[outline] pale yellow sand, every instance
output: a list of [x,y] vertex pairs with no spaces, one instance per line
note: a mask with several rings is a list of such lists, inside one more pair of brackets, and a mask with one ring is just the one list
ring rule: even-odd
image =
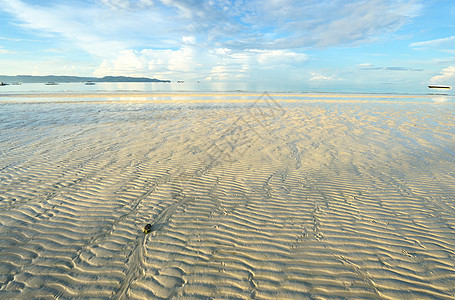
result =
[[[72,96],[58,95],[58,102],[41,95],[17,101],[3,96],[0,108],[0,299],[64,298],[201,299],[306,299],[346,298],[421,299],[454,299],[455,292],[455,108],[453,103],[420,103],[408,99],[396,102],[366,101],[360,97],[342,97],[332,100],[314,95],[311,101],[293,100],[295,96],[271,95],[277,102],[256,95],[223,104],[223,95],[212,95],[214,101],[198,100],[211,95],[186,95],[164,103],[143,99],[129,100],[130,95],[114,95],[117,100],[95,99],[112,96],[88,95],[94,100],[76,104]],[[153,224],[153,233],[144,235],[140,229],[147,223]]]

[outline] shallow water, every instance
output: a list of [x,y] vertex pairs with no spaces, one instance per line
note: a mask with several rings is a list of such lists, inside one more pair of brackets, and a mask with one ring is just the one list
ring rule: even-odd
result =
[[[436,101],[426,96],[380,95],[323,95],[218,93],[149,95],[124,93],[111,96],[89,94],[85,96],[59,93],[51,95],[0,96],[0,298],[196,298],[373,298],[432,298],[449,299],[455,296],[455,107],[452,101]],[[144,224],[152,224],[154,231],[146,236],[141,232]]]
[[61,83],[57,85],[46,85],[42,83],[24,83],[21,85],[14,85],[0,86],[0,94],[20,94],[27,93],[31,94],[44,93],[102,93],[109,92],[120,93],[124,92],[129,93],[165,93],[169,92],[174,93],[192,93],[196,92],[209,93],[261,93],[265,92],[274,93],[292,93],[343,94],[365,94],[408,95],[430,95],[435,94],[453,96],[455,95],[452,90],[440,89],[429,89],[426,85],[414,86],[405,86],[401,85],[393,86],[369,85],[361,85],[341,83],[335,84],[324,84],[291,82],[287,84],[278,85],[273,82],[210,82],[163,83],[136,83],[132,82],[126,83],[97,83],[94,85],[85,85],[82,83]]

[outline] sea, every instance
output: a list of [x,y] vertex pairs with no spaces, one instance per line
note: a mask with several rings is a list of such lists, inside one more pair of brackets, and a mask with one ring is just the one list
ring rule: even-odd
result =
[[392,101],[398,95],[402,101],[407,96],[413,99],[416,95],[422,101],[426,102],[451,103],[455,102],[455,92],[452,90],[440,89],[429,89],[426,85],[412,86],[407,86],[379,84],[373,85],[345,84],[340,83],[330,84],[306,83],[299,83],[291,82],[279,85],[267,82],[223,82],[182,82],[160,83],[126,82],[123,83],[101,82],[94,85],[86,85],[83,83],[60,83],[56,85],[47,85],[43,83],[23,83],[19,85],[10,85],[0,86],[0,103],[4,101],[12,100],[12,96],[18,101],[22,95],[43,94],[88,93],[92,94],[113,93],[172,93],[179,94],[183,93],[232,94],[239,96],[243,93],[281,93],[333,95],[336,99],[336,95],[364,95],[366,99],[378,95],[388,95]]

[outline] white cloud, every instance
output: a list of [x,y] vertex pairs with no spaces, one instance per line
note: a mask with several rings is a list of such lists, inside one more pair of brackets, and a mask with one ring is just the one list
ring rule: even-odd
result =
[[437,39],[426,41],[411,43],[410,46],[413,47],[417,48],[426,47],[439,47],[443,46],[454,45],[455,43],[455,36],[451,36],[446,38]]
[[177,50],[164,50],[144,49],[140,51],[128,50],[120,51],[118,55],[114,58],[110,58],[104,59],[100,66],[94,72],[96,76],[115,75],[120,75],[141,76],[145,75],[163,79],[176,78],[192,79],[197,77],[201,70],[202,65],[199,61],[204,61],[205,58],[198,48],[188,45],[186,45]]
[[212,51],[212,52],[217,55],[227,55],[231,53],[232,51],[231,49],[225,48],[217,48]]
[[4,48],[5,47],[0,46],[0,54],[12,54],[16,53],[15,51],[11,51]]
[[380,38],[387,33],[395,32],[419,14],[422,6],[418,0],[402,0],[398,1],[386,0],[367,0],[347,1],[341,0],[327,1],[271,0],[255,1],[259,11],[251,15],[245,16],[246,22],[262,27],[276,27],[272,34],[265,36],[254,36],[236,43],[240,46],[250,43],[254,45],[258,43],[272,43],[276,47],[293,48],[313,46],[320,47],[327,47],[373,41]]
[[310,80],[313,81],[330,81],[339,80],[341,79],[337,79],[335,75],[329,76],[322,74],[313,72],[312,74],[311,72],[311,76]]
[[430,83],[437,84],[445,84],[454,83],[455,81],[455,66],[449,66],[441,71],[442,74],[434,76],[430,79]]
[[20,74],[35,75],[47,75],[51,74],[56,75],[68,75],[91,76],[93,71],[93,68],[84,64],[79,61],[71,61],[53,58],[40,60],[32,59],[6,59],[9,57],[0,60],[0,70],[2,71],[2,75],[16,75]]
[[178,50],[164,50],[144,49],[140,51],[126,50],[121,52],[113,59],[105,59],[95,72],[96,76],[115,75],[147,75],[162,79],[181,80],[230,80],[247,79],[259,75],[272,77],[277,76],[282,68],[292,66],[297,69],[307,61],[307,55],[286,50],[253,50],[235,51],[231,49],[223,48],[209,50],[193,45],[184,45]]
[[57,34],[88,52],[100,56],[105,56],[112,48],[113,52],[135,48],[174,48],[181,43],[181,36],[190,36],[210,47],[245,49],[286,49],[312,46],[325,47],[375,40],[384,33],[395,31],[417,15],[421,6],[419,0],[383,0],[327,1],[273,0],[253,0],[246,2],[242,0],[227,1],[221,0],[202,1],[192,0],[97,0],[98,5],[76,1],[71,3],[32,5],[20,0],[0,0],[1,9],[5,10],[17,18],[23,26],[47,34]]
[[151,7],[155,6],[152,0],[138,0],[134,1],[128,0],[98,0],[98,2],[107,7],[114,9],[124,10],[127,9],[142,9]]
[[[284,80],[297,74],[308,59],[307,55],[302,53],[305,47],[325,47],[354,44],[371,41],[380,38],[383,34],[396,31],[418,14],[421,5],[419,0],[332,0],[328,1],[274,0],[208,0],[97,0],[92,3],[85,1],[44,1],[31,3],[24,0],[0,0],[0,9],[9,13],[23,28],[56,42],[48,47],[54,49],[66,48],[75,52],[80,50],[98,58],[101,62],[94,72],[97,76],[112,75],[127,75],[150,76],[166,79],[206,79],[246,78],[267,76]],[[314,80],[330,80],[334,77],[314,74]]]
[[42,35],[49,37],[55,37],[55,33],[74,44],[79,48],[93,54],[101,56],[108,55],[113,52],[116,52],[124,48],[124,44],[120,41],[104,38],[96,32],[92,19],[96,19],[100,17],[95,10],[88,8],[80,15],[74,13],[75,9],[70,7],[58,6],[47,8],[29,5],[19,0],[10,0],[6,1],[0,1],[0,5],[6,10],[15,15],[17,19],[21,21],[23,27],[38,31]]
[[4,40],[9,41],[18,42],[25,41],[22,39],[14,38],[2,37],[0,35],[0,40]]
[[283,50],[250,50],[251,54],[256,54],[258,63],[264,66],[268,66],[273,67],[277,65],[292,64],[304,62],[308,59],[307,55],[300,53],[296,53],[291,51]]
[[182,38],[182,42],[185,44],[195,44],[196,42],[196,38],[193,36],[183,36]]
[[60,45],[52,47],[57,48],[63,45],[76,51],[81,49],[86,53],[102,58],[118,55],[119,51],[136,48],[171,48],[182,44],[180,30],[186,26],[177,18],[172,16],[172,11],[168,11],[164,8],[151,7],[147,0],[137,1],[110,0],[100,1],[104,5],[95,5],[88,3],[82,3],[78,1],[56,4],[51,2],[39,5],[32,5],[20,0],[0,0],[0,8],[14,16],[18,25],[28,30],[50,39]]

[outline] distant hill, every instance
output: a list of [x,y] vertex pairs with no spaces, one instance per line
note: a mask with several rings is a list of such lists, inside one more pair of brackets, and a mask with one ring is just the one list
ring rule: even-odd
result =
[[114,76],[106,76],[101,78],[95,77],[64,76],[57,76],[53,75],[43,76],[21,75],[14,76],[0,75],[0,82],[7,83],[13,83],[17,82],[28,83],[43,83],[50,82],[65,83],[84,82],[88,81],[99,82],[171,82],[168,80],[161,80],[152,78],[140,77]]

